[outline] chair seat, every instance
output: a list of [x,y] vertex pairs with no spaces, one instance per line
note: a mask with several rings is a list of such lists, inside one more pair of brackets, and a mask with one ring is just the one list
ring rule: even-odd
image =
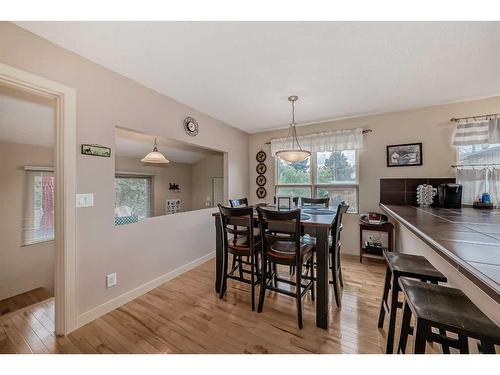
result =
[[390,269],[393,274],[395,273],[399,276],[403,276],[415,278],[424,279],[431,281],[445,282],[447,281],[446,277],[431,264],[425,257],[421,256],[384,251],[384,256]]
[[[250,255],[250,242],[248,236],[238,236],[235,243],[231,239],[228,243],[228,252],[237,255],[241,255],[246,256]],[[260,234],[254,234],[254,252],[258,252],[261,251],[261,239]]]
[[[268,248],[268,256],[274,258],[279,261],[280,260],[288,262],[295,262],[295,243],[287,241],[276,241]],[[301,241],[300,246],[300,253],[301,261],[304,262],[310,258],[312,254],[313,248],[311,245],[305,242]]]
[[[302,237],[302,241],[312,246],[313,247],[313,251],[316,251],[316,242],[317,244],[316,238],[308,235]],[[332,236],[329,236],[328,239],[328,244],[331,251],[332,246],[334,241]]]
[[500,328],[483,313],[461,290],[453,288],[423,282],[402,277],[399,281],[402,290],[411,309],[417,317],[422,319],[449,327],[450,330],[455,329],[468,332],[468,336],[475,338],[488,337],[494,340],[496,344],[500,344]]

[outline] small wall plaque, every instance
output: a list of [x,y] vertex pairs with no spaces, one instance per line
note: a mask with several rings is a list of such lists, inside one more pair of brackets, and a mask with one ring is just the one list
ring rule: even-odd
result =
[[82,144],[81,147],[81,154],[86,155],[96,156],[103,157],[110,157],[111,155],[111,149],[108,147],[97,145]]

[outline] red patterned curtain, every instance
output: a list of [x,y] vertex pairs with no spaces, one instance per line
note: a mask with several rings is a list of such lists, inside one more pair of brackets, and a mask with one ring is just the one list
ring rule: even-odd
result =
[[41,221],[41,229],[50,229],[54,228],[54,177],[50,176],[42,176],[42,207],[43,213]]

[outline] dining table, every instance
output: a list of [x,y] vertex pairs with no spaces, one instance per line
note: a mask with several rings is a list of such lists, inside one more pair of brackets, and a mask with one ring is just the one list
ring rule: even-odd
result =
[[[337,207],[314,206],[290,207],[277,207],[274,205],[258,205],[264,209],[284,211],[299,208],[301,209],[301,217],[300,222],[302,232],[316,238],[316,326],[324,329],[328,329],[329,295],[329,237],[331,229],[334,223]],[[213,213],[216,232],[216,272],[215,291],[219,294],[222,286],[223,265],[223,230],[219,212]],[[254,212],[255,228],[258,224],[258,218],[256,210],[256,206],[254,206]]]

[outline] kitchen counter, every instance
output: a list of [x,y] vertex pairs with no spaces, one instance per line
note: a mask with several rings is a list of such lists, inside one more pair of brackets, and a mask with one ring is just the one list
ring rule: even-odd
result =
[[470,208],[453,209],[388,205],[380,204],[381,208],[398,223],[406,228],[427,245],[457,271],[469,280],[498,304],[500,300],[500,210],[481,210]]

